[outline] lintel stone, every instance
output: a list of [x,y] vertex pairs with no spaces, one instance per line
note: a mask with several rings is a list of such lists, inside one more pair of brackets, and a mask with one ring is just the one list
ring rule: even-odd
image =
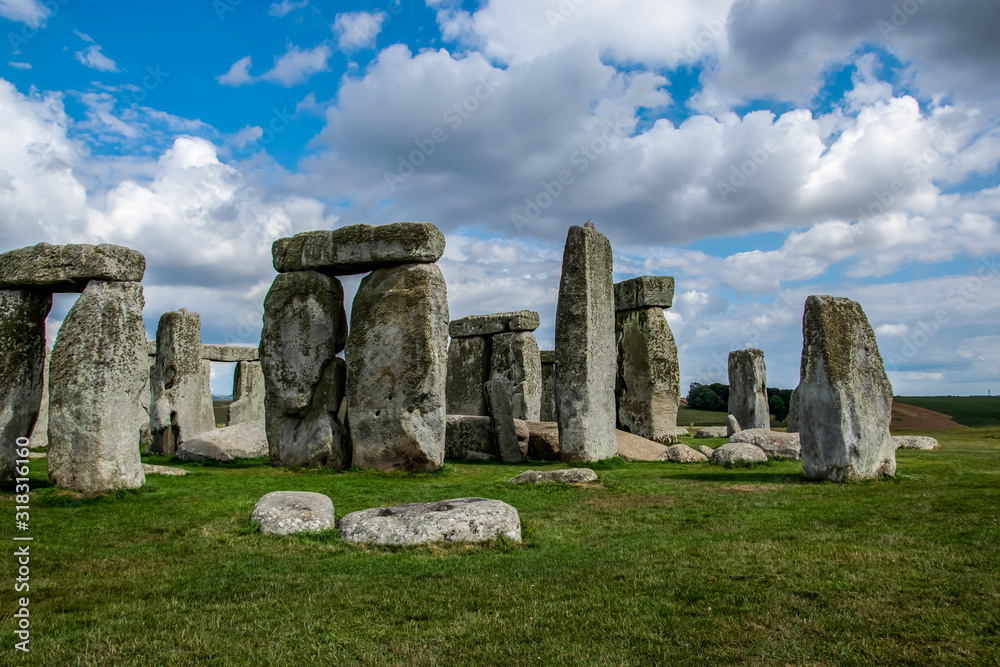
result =
[[258,361],[260,358],[258,347],[231,345],[202,344],[201,349],[201,358],[216,362],[223,362],[230,363],[244,361]]
[[452,321],[449,326],[449,333],[452,338],[457,338],[479,336],[487,336],[499,333],[522,331],[535,331],[540,325],[539,314],[534,311],[523,310],[519,311],[484,315],[475,315]]
[[13,250],[0,254],[0,289],[22,289],[77,293],[82,292],[90,281],[95,280],[115,282],[141,282],[145,271],[145,257],[138,251],[121,246],[109,244],[92,245],[85,244],[56,245],[45,243]]
[[674,292],[674,278],[670,276],[640,276],[614,285],[615,311],[627,311],[650,307],[671,308]]
[[368,273],[376,269],[411,263],[434,263],[442,256],[445,246],[445,236],[436,226],[428,222],[399,222],[380,226],[364,224],[343,227],[332,230],[321,230],[301,233],[291,237],[278,239],[272,245],[273,267],[280,273],[296,271],[316,271],[333,276]]

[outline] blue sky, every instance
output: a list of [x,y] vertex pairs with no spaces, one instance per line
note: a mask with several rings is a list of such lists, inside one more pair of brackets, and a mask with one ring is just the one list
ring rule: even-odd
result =
[[[256,344],[264,296],[271,281],[269,246],[279,236],[361,222],[433,221],[446,233],[445,271],[452,317],[525,308],[541,312],[540,345],[551,348],[562,245],[568,226],[592,219],[615,245],[616,280],[649,273],[675,275],[678,297],[667,315],[680,346],[682,383],[724,381],[727,351],[752,345],[765,349],[771,386],[797,384],[802,304],[808,294],[827,293],[859,299],[869,316],[898,394],[971,394],[1000,388],[1000,278],[994,257],[1000,246],[1000,111],[995,70],[1000,46],[989,28],[1000,23],[1000,8],[977,0],[833,0],[818,6],[786,0],[533,0],[353,2],[201,0],[160,4],[66,0],[0,0],[7,58],[0,61],[0,250],[42,242],[119,242],[147,254],[145,323],[152,336],[160,313],[183,307],[202,313],[204,342]],[[53,336],[73,298],[61,297],[49,318]],[[232,369],[219,366],[212,384],[226,394]],[[358,278],[344,280],[349,299]]]

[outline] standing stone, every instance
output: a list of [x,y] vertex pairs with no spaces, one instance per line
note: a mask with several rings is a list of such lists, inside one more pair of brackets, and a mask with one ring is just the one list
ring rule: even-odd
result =
[[789,409],[787,419],[787,426],[786,431],[789,433],[795,433],[799,432],[799,409],[798,388],[796,388],[791,395],[789,403]]
[[136,282],[110,282],[91,280],[61,326],[52,354],[50,369],[50,407],[48,472],[53,484],[83,492],[100,492],[141,486],[145,479],[139,456],[137,425],[141,414],[140,396],[145,380],[143,369],[148,367],[142,310],[144,303],[142,285]]
[[766,371],[763,352],[759,349],[751,348],[730,352],[728,362],[729,388],[728,413],[733,416],[743,429],[770,429],[770,418],[766,384]]
[[740,433],[742,429],[738,421],[734,415],[730,414],[727,417],[727,437],[731,437],[735,434]]
[[53,302],[50,294],[16,290],[0,290],[0,481],[11,481],[15,476],[17,438],[29,438],[38,418],[43,398],[45,365],[47,354],[45,338],[45,319]]
[[354,448],[354,466],[386,470],[433,470],[440,466],[444,458],[446,426],[446,353],[449,321],[446,284],[439,268],[433,264],[412,264],[376,270],[362,280],[353,303],[350,332],[346,353],[348,368],[348,417]]
[[542,391],[540,411],[540,422],[557,422],[554,386],[555,370],[555,351],[540,351],[540,358],[542,385]]
[[492,339],[487,336],[451,338],[448,350],[447,375],[446,387],[447,415],[460,415],[483,416],[487,415],[483,386],[489,380],[492,351]]
[[265,419],[265,381],[260,361],[239,361],[237,365],[234,374],[233,402],[228,406],[227,427]]
[[493,433],[501,459],[505,462],[518,462],[522,460],[523,454],[520,448],[512,414],[512,409],[505,384],[498,380],[492,380],[486,383],[484,390]]
[[337,279],[317,272],[304,271],[282,274],[276,277],[265,299],[263,327],[259,349],[261,368],[264,376],[266,432],[272,466],[326,467],[345,469],[351,465],[352,454],[349,432],[338,416],[346,385],[346,364],[335,356],[344,349],[347,336],[347,325],[342,284]]
[[613,302],[612,251],[609,240],[588,223],[585,227],[570,226],[564,252],[556,318],[555,337],[557,358],[555,384],[561,454],[564,461],[595,461],[614,457],[617,452],[615,432],[615,392],[616,372],[615,317]]
[[511,332],[494,335],[492,346],[491,378],[502,382],[506,388],[513,412],[513,418],[531,421],[540,421],[542,389],[542,380],[539,348],[532,332]]
[[624,430],[644,438],[664,444],[677,443],[676,422],[680,396],[680,383],[677,346],[661,307],[655,306],[617,312],[616,317],[616,335],[618,343],[617,378],[616,390],[619,422]]
[[185,437],[214,429],[216,425],[210,391],[210,379],[201,358],[201,322],[199,314],[182,309],[162,314],[159,321],[156,338],[157,344],[156,361],[150,373],[151,401],[150,427],[153,442],[150,452],[172,457]]
[[49,366],[51,351],[46,345],[45,352],[45,358],[43,370],[41,400],[39,408],[39,413],[34,427],[29,438],[29,447],[36,448],[42,448],[47,447],[48,443],[47,431],[48,427],[48,402]]
[[803,347],[798,395],[801,454],[805,478],[839,482],[893,476],[896,468],[895,445],[890,435],[892,392],[874,334],[860,304],[848,299],[829,296],[810,296],[806,302],[803,321]]

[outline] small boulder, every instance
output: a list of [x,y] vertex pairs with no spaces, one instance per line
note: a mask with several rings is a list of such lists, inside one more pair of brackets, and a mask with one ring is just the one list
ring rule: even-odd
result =
[[627,461],[654,461],[663,460],[668,448],[664,445],[621,430],[616,430],[616,439],[619,456]]
[[762,450],[768,458],[774,460],[778,459],[801,460],[801,447],[798,433],[788,433],[778,432],[762,429],[747,429],[733,435],[730,439],[729,443],[747,443],[756,446]]
[[727,417],[727,436],[731,436],[734,434],[739,433],[742,429],[738,421],[734,415],[730,414]]
[[891,436],[896,445],[896,449],[901,449],[935,450],[939,448],[939,443],[934,437],[920,436]]
[[198,434],[184,441],[176,452],[176,457],[188,461],[200,462],[206,459],[221,461],[228,461],[239,458],[259,458],[269,456],[269,452],[265,429],[265,422],[261,420],[218,429]]
[[464,460],[468,462],[489,462],[496,461],[497,457],[494,455],[482,452],[470,450],[466,452]]
[[693,449],[687,445],[683,444],[677,444],[668,448],[662,460],[678,463],[695,463],[709,461],[708,456]]
[[710,460],[715,451],[716,450],[705,445],[702,445],[697,448],[697,451],[705,456]]
[[148,464],[142,464],[143,470],[145,475],[156,474],[170,476],[181,476],[186,475],[190,472],[181,468]]
[[335,525],[334,507],[330,497],[318,493],[279,491],[266,494],[256,504],[250,518],[251,522],[257,522],[261,533],[276,535],[285,535],[304,532],[318,532],[333,529]]
[[548,461],[560,461],[560,455],[558,425],[556,422],[525,422],[529,431],[529,442],[528,457],[535,460]]
[[551,482],[562,482],[568,484],[578,484],[596,482],[600,479],[593,470],[582,468],[548,471],[538,471],[530,470],[511,478],[509,482],[515,484],[529,483],[540,484]]
[[681,427],[677,427],[675,431],[675,433],[678,437],[683,436],[688,436],[689,432],[687,428]]
[[694,437],[699,439],[712,438],[723,438],[728,437],[727,426],[713,426],[709,427],[700,428],[696,433]]
[[375,508],[352,513],[343,517],[339,523],[340,537],[345,542],[387,545],[410,545],[440,542],[481,542],[501,537],[517,542],[521,542],[521,525],[517,510],[504,502],[480,498],[463,498],[431,503],[418,503],[386,508]]
[[729,467],[742,464],[750,464],[763,463],[767,461],[767,457],[762,450],[754,445],[746,443],[728,443],[715,450],[710,460],[714,464]]

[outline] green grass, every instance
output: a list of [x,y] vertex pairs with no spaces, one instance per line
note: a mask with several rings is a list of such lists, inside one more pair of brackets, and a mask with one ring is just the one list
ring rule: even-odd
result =
[[[702,464],[612,462],[598,467],[603,484],[584,489],[564,486],[514,487],[504,480],[528,468],[559,466],[447,463],[438,473],[410,475],[269,468],[258,461],[211,465],[179,464],[193,473],[185,477],[151,476],[142,490],[89,499],[47,486],[44,460],[32,461],[31,663],[11,650],[13,597],[9,578],[2,591],[5,639],[0,664],[103,665],[654,665],[855,665],[998,664],[1000,652],[1000,427],[935,434],[944,445],[940,451],[899,451],[896,480],[853,484],[805,483],[796,461],[730,470]],[[252,530],[247,520],[257,498],[274,489],[326,492],[333,500],[338,515],[375,506],[473,496],[504,500],[519,509],[527,542],[368,549],[341,543],[335,533],[275,539]],[[12,573],[13,496],[6,486],[1,496],[5,572]],[[163,457],[149,457],[148,463],[172,463]]]
[[[682,427],[725,426],[728,414],[727,412],[719,411],[710,411],[693,409],[685,407],[678,407],[677,425]],[[786,422],[776,420],[771,414],[770,422],[772,428],[781,428],[786,426]]]
[[893,397],[895,402],[911,405],[949,415],[958,423],[969,427],[982,426],[995,426],[1000,425],[1000,397],[970,396],[930,396],[926,397]]

